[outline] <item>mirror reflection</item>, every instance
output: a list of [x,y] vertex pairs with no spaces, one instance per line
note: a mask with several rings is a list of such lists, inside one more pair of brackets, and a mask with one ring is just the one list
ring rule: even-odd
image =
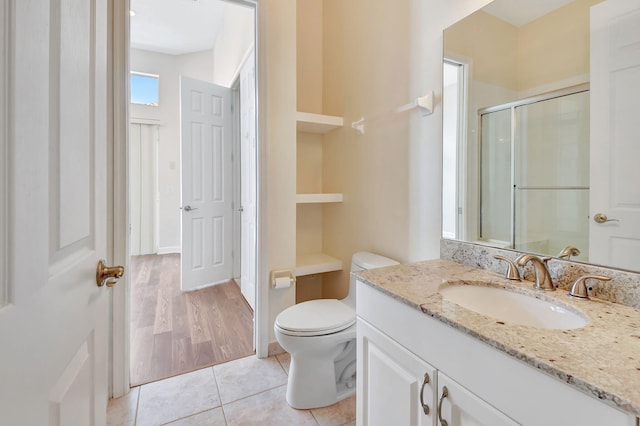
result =
[[[606,63],[612,54],[607,47],[594,48],[594,23],[590,19],[590,8],[613,0],[553,0],[545,2],[497,0],[444,31],[443,150],[443,237],[633,270],[640,270],[640,229],[639,215],[624,222],[617,217],[624,214],[615,206],[640,205],[640,190],[627,190],[640,175],[631,168],[606,164],[608,158],[623,158],[640,153],[630,142],[614,143],[621,133],[628,139],[632,126],[622,121],[623,113],[606,123],[610,132],[594,140],[594,119],[598,121],[597,128],[601,128],[599,112],[619,111],[620,106],[604,102],[594,111],[594,83],[611,91],[603,96],[614,99],[614,70],[590,70],[594,55],[598,55],[597,68]],[[640,76],[628,81],[627,91],[640,87]],[[608,217],[608,221],[599,221],[596,212]],[[617,200],[610,200],[613,193],[624,194]],[[594,153],[608,153],[606,158],[594,157]],[[610,175],[606,183],[601,182],[604,174]],[[610,40],[599,45],[611,46]],[[597,83],[594,75],[601,75]]]

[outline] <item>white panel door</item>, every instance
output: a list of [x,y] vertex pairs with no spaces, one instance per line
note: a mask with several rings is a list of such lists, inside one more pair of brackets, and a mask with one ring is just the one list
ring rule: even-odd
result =
[[424,426],[434,425],[436,412],[435,407],[436,369],[409,351],[380,332],[364,320],[358,319],[358,355],[357,422],[358,426],[389,425]]
[[[589,260],[594,263],[637,270],[640,263],[640,183],[640,168],[637,163],[640,156],[640,128],[637,124],[637,115],[640,110],[640,3],[636,0],[608,0],[593,7],[591,13],[591,100],[590,199]],[[595,221],[595,214],[604,214],[609,221],[601,223]]]
[[202,81],[181,77],[180,85],[181,99],[182,209],[182,290],[191,290],[227,281],[233,277],[232,246],[233,226],[232,195],[232,148],[231,89],[215,85]]
[[0,143],[9,145],[11,171],[7,183],[11,196],[7,204],[9,239],[0,242],[8,247],[8,304],[0,309],[0,425],[102,425],[106,423],[107,387],[107,305],[110,289],[96,286],[96,264],[106,255],[107,75],[107,2],[102,0],[8,0],[1,3],[2,32],[8,31],[12,54],[8,59],[10,100],[0,99],[3,114],[7,113],[11,130],[0,139]]
[[240,104],[241,150],[241,210],[242,214],[241,225],[241,291],[251,308],[255,310],[256,254],[256,234],[257,206],[256,202],[257,194],[257,148],[255,99],[255,69],[254,54],[251,53],[241,69],[240,74],[240,92],[241,100]]

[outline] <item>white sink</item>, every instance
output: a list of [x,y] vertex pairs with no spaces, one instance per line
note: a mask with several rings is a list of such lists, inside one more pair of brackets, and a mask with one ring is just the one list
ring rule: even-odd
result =
[[554,303],[504,289],[479,285],[453,284],[445,284],[438,289],[444,300],[452,302],[465,308],[507,323],[550,329],[573,329],[583,327],[589,322],[587,317]]

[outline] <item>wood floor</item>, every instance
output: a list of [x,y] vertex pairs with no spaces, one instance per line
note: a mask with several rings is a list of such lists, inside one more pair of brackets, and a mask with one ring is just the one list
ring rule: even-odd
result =
[[176,254],[132,256],[131,261],[131,385],[135,386],[247,356],[253,353],[253,313],[243,297],[237,284],[232,280],[226,283],[191,292],[180,292],[180,255]]

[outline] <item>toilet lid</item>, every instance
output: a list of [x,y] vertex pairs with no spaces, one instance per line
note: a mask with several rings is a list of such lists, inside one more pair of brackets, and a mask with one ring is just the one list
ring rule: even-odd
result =
[[338,300],[334,299],[320,299],[300,303],[290,307],[281,312],[277,317],[275,323],[285,334],[304,335],[310,336],[315,335],[321,335],[335,333],[343,330],[354,324],[356,320],[355,310]]

